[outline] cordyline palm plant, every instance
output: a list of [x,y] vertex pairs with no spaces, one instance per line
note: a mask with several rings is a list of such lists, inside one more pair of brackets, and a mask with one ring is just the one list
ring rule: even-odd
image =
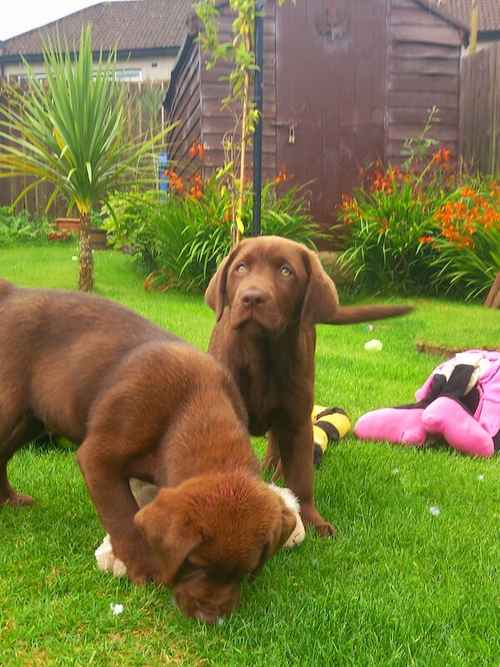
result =
[[117,53],[113,51],[104,58],[102,53],[97,63],[93,62],[92,39],[91,28],[82,29],[78,53],[71,53],[66,44],[62,47],[59,38],[55,43],[49,40],[44,47],[44,58],[47,75],[47,81],[38,81],[27,64],[27,91],[9,86],[10,106],[0,109],[0,137],[5,140],[0,149],[0,177],[7,178],[20,175],[32,177],[31,182],[16,199],[15,204],[41,183],[50,183],[53,187],[47,206],[47,211],[57,197],[63,197],[68,202],[68,210],[76,206],[80,219],[80,265],[79,288],[87,292],[93,288],[93,262],[89,236],[90,213],[95,206],[108,205],[109,195],[124,185],[153,183],[154,179],[154,163],[153,148],[161,143],[170,128],[166,128],[146,141],[141,136],[130,140],[125,137],[125,89],[113,80]]

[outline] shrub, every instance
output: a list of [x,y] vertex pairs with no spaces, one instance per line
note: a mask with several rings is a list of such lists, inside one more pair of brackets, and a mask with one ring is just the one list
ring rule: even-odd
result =
[[426,239],[426,243],[434,248],[430,264],[433,272],[432,283],[437,290],[449,292],[462,296],[467,300],[483,297],[490,287],[497,272],[500,272],[500,185],[494,182],[476,180],[467,186],[458,188],[450,194],[433,216],[437,227]]
[[349,246],[339,259],[341,266],[352,273],[359,287],[377,291],[392,289],[404,294],[420,292],[423,284],[428,284],[431,274],[430,262],[435,254],[435,247],[424,242],[435,226],[434,215],[438,207],[445,201],[447,184],[453,179],[450,168],[450,156],[448,152],[439,150],[424,167],[416,172],[408,162],[403,168],[393,167],[384,170],[378,162],[365,173],[365,186],[357,190],[352,198],[343,197],[340,213],[344,224],[350,226]]
[[13,246],[19,244],[29,244],[46,242],[51,228],[48,222],[45,218],[32,219],[25,211],[18,213],[13,212],[11,208],[7,207],[0,207],[0,247]]
[[500,186],[492,180],[462,176],[461,181],[452,173],[449,150],[441,148],[418,170],[415,160],[408,160],[401,169],[391,167],[384,170],[378,164],[368,170],[364,187],[360,188],[352,198],[344,197],[341,208],[343,223],[349,226],[351,232],[349,246],[339,259],[341,266],[353,273],[359,288],[380,291],[389,288],[405,294],[437,294],[448,292],[469,300],[481,297],[489,288],[500,267]]
[[[204,183],[196,173],[187,182],[170,169],[169,173],[170,191],[166,196],[156,191],[116,194],[110,201],[114,216],[108,216],[103,223],[113,244],[117,247],[129,246],[149,274],[145,286],[165,289],[175,286],[187,291],[203,290],[222,259],[229,251],[231,246],[232,202],[229,192],[221,185],[217,177],[213,176]],[[262,195],[262,229],[264,234],[277,234],[312,246],[319,233],[319,228],[313,223],[298,189],[293,187],[281,196],[277,192],[279,184],[284,180],[282,175],[277,181],[265,184]],[[246,232],[250,234],[252,219],[252,197],[247,195],[243,217]]]

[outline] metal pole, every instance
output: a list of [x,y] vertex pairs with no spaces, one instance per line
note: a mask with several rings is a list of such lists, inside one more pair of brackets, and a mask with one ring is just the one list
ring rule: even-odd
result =
[[256,0],[255,35],[255,58],[257,67],[254,78],[254,100],[255,108],[258,113],[258,119],[254,134],[253,153],[253,236],[259,236],[261,233],[261,205],[262,183],[262,139],[263,117],[263,93],[264,35],[264,0]]

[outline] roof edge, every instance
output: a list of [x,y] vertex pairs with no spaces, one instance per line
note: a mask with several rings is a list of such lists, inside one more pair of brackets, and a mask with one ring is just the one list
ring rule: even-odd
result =
[[447,11],[438,7],[433,3],[429,0],[412,0],[417,4],[423,7],[433,14],[441,18],[451,24],[455,27],[463,31],[468,34],[470,31],[470,27],[466,24],[461,21]]
[[[171,56],[177,56],[180,49],[178,46],[168,46],[166,47],[153,47],[141,49],[120,49],[116,51],[117,61],[122,61],[128,58],[138,57]],[[34,53],[32,54],[8,54],[0,55],[0,63],[5,64],[18,64],[24,61],[31,63],[41,63],[44,59],[42,53]],[[112,51],[112,49],[101,50],[93,50],[94,59],[98,59],[101,54],[106,58]]]
[[196,42],[197,32],[191,32],[191,31],[186,34],[183,44],[180,49],[175,63],[171,73],[170,80],[162,105],[166,112],[169,113],[172,109],[172,105],[176,90],[178,80],[183,66],[187,60]]

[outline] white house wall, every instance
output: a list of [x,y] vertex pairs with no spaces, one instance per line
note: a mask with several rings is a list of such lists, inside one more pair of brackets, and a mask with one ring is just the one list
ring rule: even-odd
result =
[[[128,70],[140,70],[140,76],[132,80],[153,81],[168,81],[175,62],[175,57],[165,56],[150,58],[131,58],[126,61],[118,61],[116,68],[117,72]],[[25,73],[25,67],[21,62],[14,64],[3,64],[4,77],[7,78],[21,76]],[[42,63],[36,63],[31,66],[35,74],[43,75],[45,69]]]

